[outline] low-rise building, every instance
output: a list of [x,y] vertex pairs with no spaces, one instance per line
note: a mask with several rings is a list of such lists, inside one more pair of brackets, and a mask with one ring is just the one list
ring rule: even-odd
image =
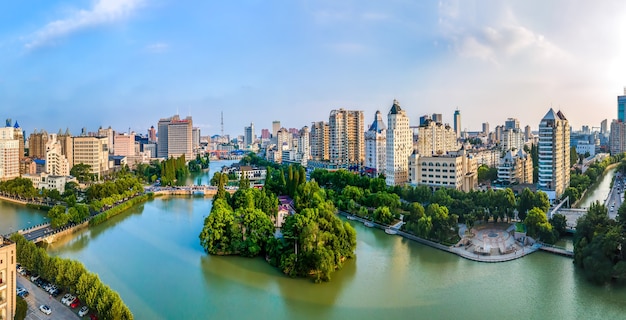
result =
[[505,185],[514,184],[529,184],[533,182],[533,165],[532,158],[522,150],[509,150],[501,159],[500,164],[498,167],[498,182]]
[[442,187],[453,188],[467,192],[471,191],[477,187],[477,161],[467,154],[463,148],[457,152],[450,152],[446,154],[426,156],[414,154],[409,157],[409,182],[414,185],[425,185],[437,188]]
[[56,189],[60,194],[64,193],[66,183],[70,182],[74,182],[78,183],[75,177],[69,176],[62,176],[50,175],[44,172],[36,174],[25,174],[21,177],[31,180],[34,188],[39,189],[44,189],[49,190]]

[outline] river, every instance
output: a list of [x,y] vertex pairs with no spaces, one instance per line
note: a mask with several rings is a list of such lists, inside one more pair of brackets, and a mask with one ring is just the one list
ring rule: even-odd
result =
[[[200,247],[198,237],[204,217],[210,212],[211,200],[197,197],[158,198],[136,207],[100,225],[84,230],[49,247],[51,254],[79,260],[121,295],[137,319],[206,319],[210,318],[245,319],[377,319],[385,318],[458,319],[512,318],[537,319],[551,318],[566,319],[621,318],[626,310],[626,288],[614,286],[595,286],[588,283],[574,267],[571,259],[539,252],[514,261],[491,264],[474,262],[406,240],[398,236],[387,235],[381,230],[366,228],[362,224],[351,221],[357,232],[357,257],[346,262],[344,268],[334,274],[331,283],[315,284],[309,280],[287,278],[260,258],[220,257],[206,255]],[[33,212],[22,206],[18,211]]]

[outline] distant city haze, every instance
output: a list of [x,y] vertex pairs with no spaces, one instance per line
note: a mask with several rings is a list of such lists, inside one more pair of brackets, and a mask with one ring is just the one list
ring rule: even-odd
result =
[[0,2],[0,117],[17,120],[28,136],[35,128],[56,132],[60,127],[79,135],[81,127],[93,132],[102,125],[123,133],[129,129],[144,134],[162,118],[177,114],[182,118],[191,115],[203,135],[221,134],[220,116],[223,111],[224,133],[235,136],[244,134],[244,128],[254,122],[257,136],[264,129],[272,130],[272,121],[277,120],[286,128],[298,128],[327,119],[331,109],[363,110],[365,123],[372,123],[377,109],[386,114],[396,98],[414,126],[422,115],[437,113],[443,115],[443,122],[453,124],[453,112],[458,109],[462,115],[461,131],[481,131],[483,122],[495,127],[511,116],[536,130],[547,109],[562,110],[575,130],[584,125],[598,127],[603,119],[616,119],[616,96],[622,94],[626,79],[626,45],[623,39],[626,29],[626,1],[579,2],[546,1],[426,1],[254,1],[250,2],[147,0],[96,0],[92,1],[45,1],[34,5],[17,1]]

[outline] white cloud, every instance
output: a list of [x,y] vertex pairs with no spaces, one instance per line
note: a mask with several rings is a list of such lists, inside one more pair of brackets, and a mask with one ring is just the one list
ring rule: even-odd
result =
[[170,46],[166,43],[160,42],[158,43],[151,44],[145,47],[148,52],[155,53],[162,53],[168,50]]
[[44,46],[54,44],[55,40],[69,35],[83,29],[111,23],[118,21],[127,17],[140,6],[143,0],[98,0],[91,9],[83,10],[77,10],[68,17],[50,22],[38,30],[31,34],[30,39],[25,47],[31,50]]

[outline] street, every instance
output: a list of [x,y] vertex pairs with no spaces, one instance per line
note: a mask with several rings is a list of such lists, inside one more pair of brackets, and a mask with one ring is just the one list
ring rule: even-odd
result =
[[[17,287],[23,287],[29,292],[29,296],[25,298],[28,305],[28,310],[25,320],[32,320],[55,319],[80,319],[77,314],[77,310],[74,310],[62,304],[59,299],[63,296],[60,296],[56,298],[52,297],[42,289],[38,287],[28,279],[18,273],[17,282]],[[46,315],[39,310],[39,306],[43,304],[48,305],[52,310],[51,315]]]

